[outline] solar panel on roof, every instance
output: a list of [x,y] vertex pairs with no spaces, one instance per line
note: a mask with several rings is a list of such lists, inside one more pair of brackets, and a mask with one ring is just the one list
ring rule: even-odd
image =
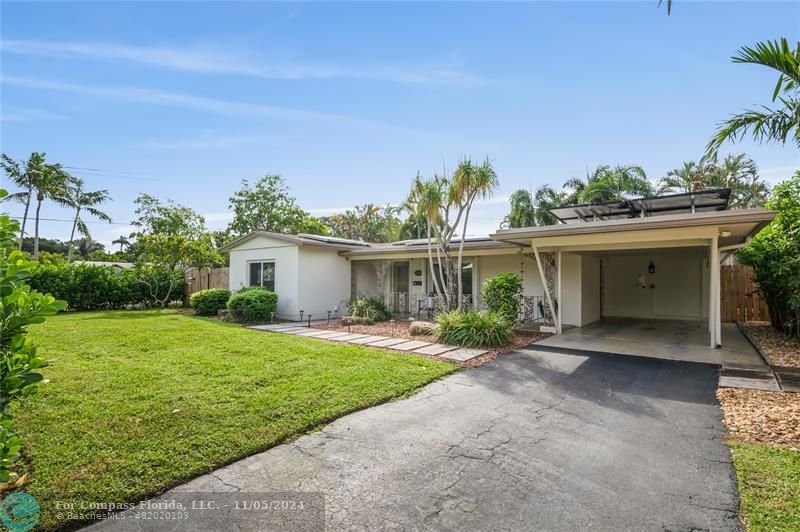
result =
[[592,204],[588,204],[556,207],[548,210],[563,223],[596,221],[655,216],[673,214],[687,214],[701,212],[722,211],[727,210],[730,196],[730,189],[717,189],[711,190],[646,198],[641,198]]

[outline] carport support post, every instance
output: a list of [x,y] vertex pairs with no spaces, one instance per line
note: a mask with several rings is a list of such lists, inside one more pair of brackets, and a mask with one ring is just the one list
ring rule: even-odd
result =
[[547,303],[553,316],[557,334],[561,334],[560,320],[556,315],[552,299],[547,283],[546,277],[542,265],[538,249],[534,241],[532,240],[532,245],[538,268]]
[[718,243],[718,236],[713,236],[710,244],[709,265],[710,280],[709,293],[709,319],[710,347],[715,348],[721,344],[721,328],[720,315],[721,311],[720,298],[720,267]]
[[562,329],[562,308],[563,310],[562,301],[562,253],[560,249],[557,252],[557,275],[556,300],[558,305],[557,320],[558,320],[557,329],[560,333]]

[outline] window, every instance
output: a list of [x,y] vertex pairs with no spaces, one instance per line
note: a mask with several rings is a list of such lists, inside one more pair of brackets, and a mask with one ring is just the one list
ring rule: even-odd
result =
[[272,292],[275,292],[275,264],[274,260],[269,262],[253,262],[249,263],[249,286],[261,286]]

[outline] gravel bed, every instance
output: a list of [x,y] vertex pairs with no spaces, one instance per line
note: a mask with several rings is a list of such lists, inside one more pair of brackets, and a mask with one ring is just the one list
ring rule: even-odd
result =
[[790,367],[800,368],[800,339],[789,337],[776,330],[770,324],[761,324],[749,323],[744,325],[747,331],[758,344],[773,366]]
[[[409,332],[410,320],[398,320],[393,325],[389,322],[379,322],[372,325],[360,325],[342,326],[339,319],[328,324],[315,324],[316,328],[340,331],[349,331],[353,333],[392,337],[436,343],[437,339],[433,336],[423,335],[412,336]],[[489,352],[481,356],[465,362],[453,362],[460,366],[467,368],[477,367],[493,360],[505,353],[521,348],[551,335],[546,333],[516,332],[511,344],[489,350]],[[435,356],[417,355],[439,360],[442,356]]]
[[783,392],[772,392],[742,389],[720,388],[716,394],[724,413],[724,420],[729,432],[729,438],[733,440],[784,447],[796,451],[800,450],[800,394]]

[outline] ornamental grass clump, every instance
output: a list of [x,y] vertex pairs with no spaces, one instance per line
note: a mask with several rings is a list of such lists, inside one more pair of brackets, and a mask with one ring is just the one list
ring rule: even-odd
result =
[[391,314],[383,300],[377,298],[359,297],[350,304],[350,314],[354,317],[370,320],[374,322],[379,321],[384,321],[390,319]]
[[482,311],[472,310],[467,312],[459,310],[455,310],[445,313],[440,313],[435,320],[438,326],[437,339],[441,343],[457,345],[465,347],[494,347],[510,344],[512,337],[512,323],[499,313],[492,311]]

